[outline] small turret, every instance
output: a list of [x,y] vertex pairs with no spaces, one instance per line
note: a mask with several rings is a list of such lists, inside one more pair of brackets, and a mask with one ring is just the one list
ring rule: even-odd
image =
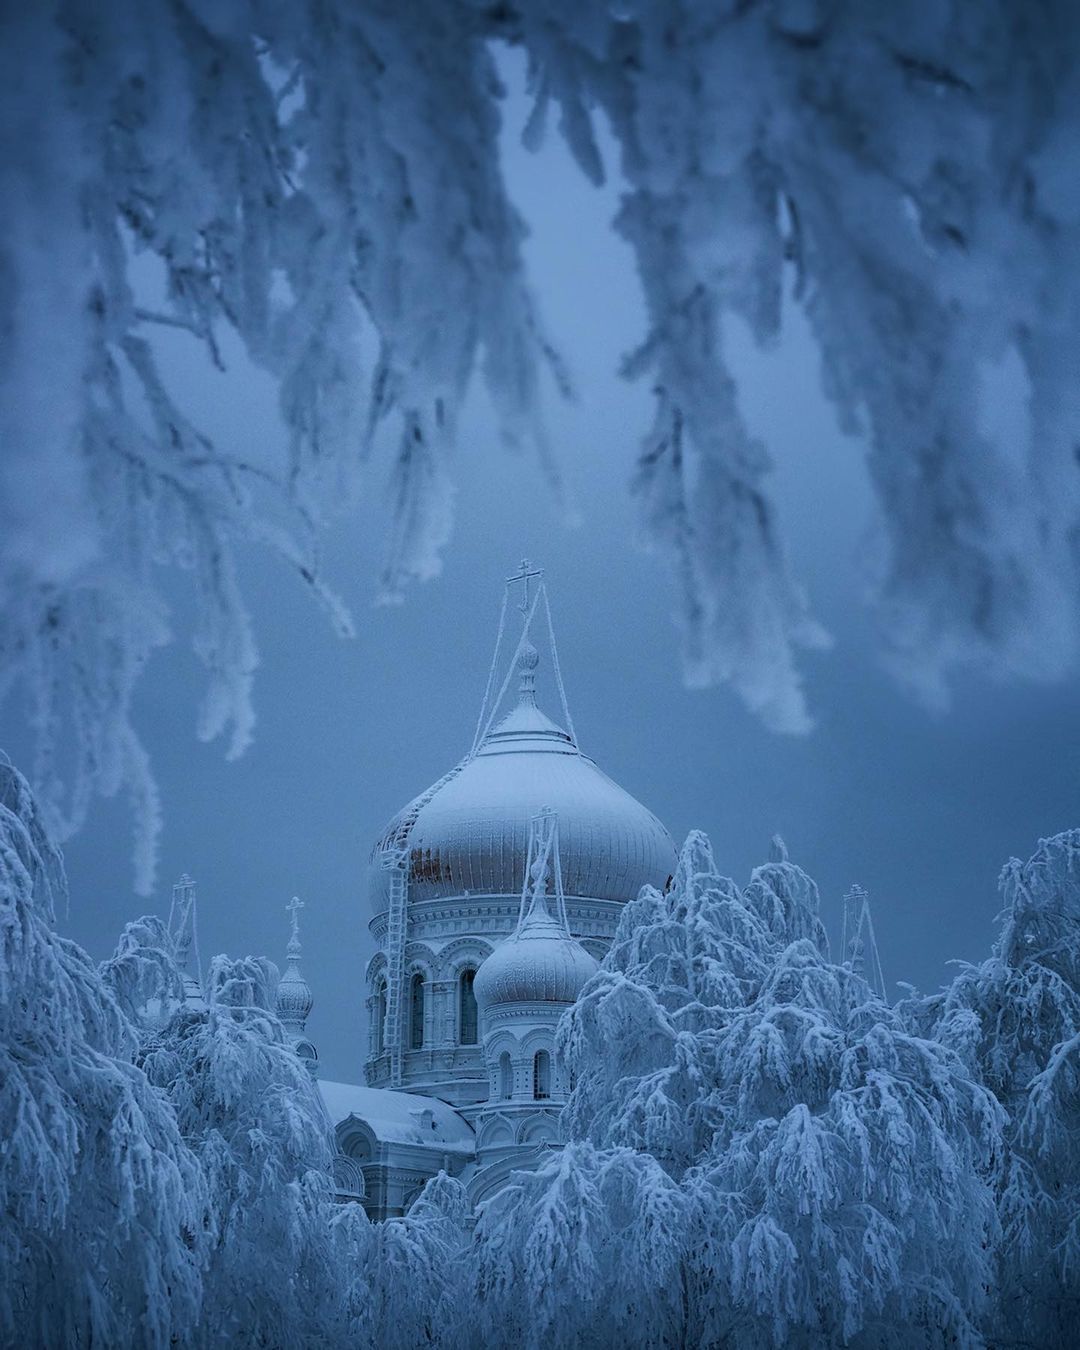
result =
[[301,947],[299,932],[298,913],[305,903],[295,896],[286,908],[291,915],[291,932],[287,950],[286,970],[279,981],[276,998],[276,1012],[296,1053],[305,1063],[312,1076],[317,1075],[318,1057],[315,1047],[306,1034],[306,1022],[314,1002],[312,992],[300,969]]
[[570,933],[566,913],[559,857],[556,813],[546,808],[533,818],[517,926],[512,934],[497,946],[476,972],[474,991],[481,1018],[492,1102],[564,1102],[570,1085],[554,1059],[554,1030],[563,1012],[572,1004],[597,968],[597,962]]

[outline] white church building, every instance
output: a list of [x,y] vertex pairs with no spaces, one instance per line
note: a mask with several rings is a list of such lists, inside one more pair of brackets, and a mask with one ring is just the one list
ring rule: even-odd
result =
[[[444,1169],[464,1182],[475,1205],[504,1184],[512,1171],[534,1165],[560,1142],[559,1114],[572,1086],[555,1052],[555,1028],[609,946],[622,907],[647,884],[664,889],[675,869],[676,851],[668,831],[652,813],[608,777],[579,747],[565,699],[543,574],[524,562],[505,592],[495,653],[473,746],[459,763],[395,814],[370,850],[370,928],[379,949],[367,968],[369,1039],[363,1085],[319,1081],[338,1141],[337,1185],[341,1195],[360,1199],[373,1219],[403,1214],[428,1179]],[[288,964],[279,984],[277,1008],[296,1048],[315,1073],[318,1056],[304,1029],[313,997],[300,971],[295,909]],[[539,708],[535,691],[541,660],[534,636],[545,649],[550,680],[560,697],[563,726]],[[520,636],[508,661],[503,660],[509,608],[521,612]]]

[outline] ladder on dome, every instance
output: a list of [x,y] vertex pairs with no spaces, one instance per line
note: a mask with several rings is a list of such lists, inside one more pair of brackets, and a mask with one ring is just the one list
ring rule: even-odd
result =
[[387,957],[387,997],[384,1042],[390,1049],[390,1088],[400,1087],[402,1075],[403,1038],[401,1024],[401,991],[404,978],[404,968],[407,919],[406,907],[407,895],[407,851],[402,850],[396,854],[386,853],[382,861],[390,870]]
[[409,838],[420,812],[441,788],[458,775],[468,761],[468,756],[452,768],[415,800],[402,816],[381,852],[380,861],[389,873],[387,956],[387,995],[383,1042],[390,1054],[390,1088],[395,1089],[401,1086],[405,1035],[403,1020],[402,994],[404,983],[408,920],[408,905]]

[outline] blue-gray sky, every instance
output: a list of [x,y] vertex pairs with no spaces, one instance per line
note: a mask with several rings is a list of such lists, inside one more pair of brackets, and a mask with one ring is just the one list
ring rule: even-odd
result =
[[[618,379],[617,362],[643,335],[644,315],[630,253],[611,228],[618,188],[591,189],[555,138],[536,156],[516,145],[525,110],[517,67],[510,63],[514,91],[507,108],[507,171],[513,196],[533,231],[526,250],[542,311],[576,378],[581,398],[570,407],[549,399],[550,435],[584,523],[572,529],[528,452],[505,453],[484,396],[475,393],[463,424],[456,464],[457,526],[442,578],[415,589],[401,608],[372,607],[386,530],[385,472],[373,481],[363,507],[337,523],[326,540],[325,575],[353,607],[360,635],[345,643],[280,564],[254,551],[243,562],[260,648],[256,744],[238,763],[225,763],[222,746],[198,744],[193,731],[202,673],[183,641],[192,602],[181,580],[175,585],[178,643],[155,656],[142,685],[137,717],[164,792],[165,822],[158,898],[149,904],[131,893],[130,820],[125,802],[97,804],[86,830],[66,848],[73,904],[61,927],[100,958],[108,953],[124,921],[152,907],[167,911],[169,882],[186,869],[199,881],[201,950],[283,956],[290,895],[301,894],[306,973],[317,997],[311,1024],[326,1076],[359,1080],[364,1049],[364,969],[371,952],[364,867],[371,842],[389,815],[462,756],[471,739],[490,659],[503,577],[524,554],[546,565],[566,686],[580,741],[608,773],[652,808],[679,839],[693,826],[709,833],[721,868],[743,882],[777,830],[821,887],[824,917],[836,942],[842,892],[856,879],[871,891],[886,977],[933,988],[947,977],[948,958],[979,959],[993,942],[997,870],[1011,853],[1027,856],[1039,836],[1078,824],[1078,686],[1031,687],[962,678],[949,713],[926,713],[882,672],[864,594],[871,505],[860,440],[843,437],[820,390],[817,354],[798,312],[788,307],[783,344],[763,357],[735,331],[743,406],[776,460],[774,487],[794,567],[836,646],[803,662],[816,733],[798,740],[768,733],[727,690],[691,692],[682,687],[664,558],[638,552],[635,507],[628,487],[639,440],[651,417],[650,390]],[[252,453],[282,437],[269,382],[238,362],[224,379],[177,346],[169,371],[205,407],[204,424],[225,443]],[[1019,386],[1005,378],[985,410],[988,427],[1005,437],[1022,422]],[[16,760],[30,762],[24,730],[10,723],[6,739]]]

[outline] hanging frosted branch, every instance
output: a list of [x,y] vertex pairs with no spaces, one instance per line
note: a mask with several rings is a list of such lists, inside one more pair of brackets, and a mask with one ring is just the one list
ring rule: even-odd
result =
[[[97,793],[128,791],[139,816],[138,886],[150,885],[159,803],[130,707],[151,652],[172,639],[157,564],[190,568],[200,609],[192,642],[209,675],[197,730],[239,754],[252,737],[256,643],[237,579],[236,551],[254,539],[285,555],[346,632],[350,622],[319,576],[316,537],[332,511],[355,500],[383,425],[397,433],[384,594],[436,573],[453,526],[451,449],[469,381],[484,380],[507,442],[532,442],[556,493],[561,480],[539,410],[542,370],[571,392],[523,274],[523,224],[507,195],[498,155],[502,96],[492,43],[507,40],[525,51],[534,106],[524,136],[535,147],[551,119],[592,183],[618,170],[625,192],[616,227],[634,250],[649,326],[625,373],[652,380],[658,401],[636,473],[647,541],[671,565],[687,680],[729,684],[768,726],[794,733],[810,728],[799,654],[826,641],[789,566],[766,453],[747,422],[724,348],[736,319],[765,347],[779,334],[788,274],[822,353],[823,384],[845,428],[863,433],[877,502],[875,589],[885,658],[902,679],[940,703],[958,666],[1047,680],[1076,669],[1079,652],[1080,405],[1072,358],[1080,315],[1080,223],[1072,171],[1080,90],[1080,23],[1064,0],[1037,6],[763,2],[719,8],[676,0],[597,8],[559,0],[273,4],[108,0],[92,6],[56,2],[8,9],[0,21],[0,191],[11,206],[0,251],[0,499],[0,694],[22,685],[40,742],[36,780],[52,829],[69,834]],[[153,343],[166,328],[221,369],[231,340],[276,384],[283,441],[252,466],[211,440],[158,374]],[[977,425],[982,382],[1007,357],[1023,370],[1030,395],[1030,437],[1004,446]],[[608,120],[620,163],[603,165],[594,118]],[[163,295],[143,295],[146,259],[155,264]]]

